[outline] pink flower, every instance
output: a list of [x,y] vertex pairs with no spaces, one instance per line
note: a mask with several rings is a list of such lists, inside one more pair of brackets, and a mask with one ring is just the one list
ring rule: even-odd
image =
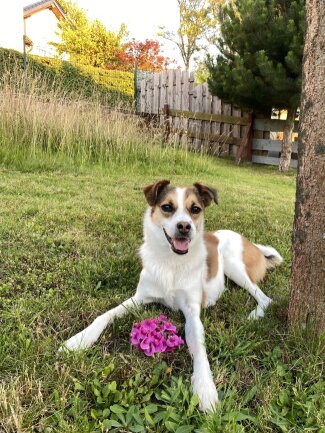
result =
[[143,350],[147,356],[153,356],[155,353],[170,352],[184,344],[184,340],[177,335],[177,327],[168,321],[166,316],[160,314],[159,318],[149,319],[144,320],[140,323],[135,323],[131,332],[131,344],[136,346],[139,350]]

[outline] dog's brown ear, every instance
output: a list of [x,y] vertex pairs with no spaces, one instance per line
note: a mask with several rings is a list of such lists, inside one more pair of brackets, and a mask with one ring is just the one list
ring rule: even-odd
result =
[[152,184],[145,186],[143,190],[144,192],[145,197],[147,201],[150,206],[154,206],[157,203],[159,196],[166,186],[170,184],[170,180],[160,180]]
[[210,205],[212,200],[217,204],[218,204],[218,200],[217,193],[216,189],[203,185],[199,183],[195,183],[194,186],[197,190],[198,193],[202,200],[205,207],[209,206]]

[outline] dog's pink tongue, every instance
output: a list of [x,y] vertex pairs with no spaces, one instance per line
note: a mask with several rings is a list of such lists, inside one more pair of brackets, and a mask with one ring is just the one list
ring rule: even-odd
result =
[[186,251],[188,250],[190,241],[186,239],[178,239],[174,238],[173,241],[174,248],[179,251]]

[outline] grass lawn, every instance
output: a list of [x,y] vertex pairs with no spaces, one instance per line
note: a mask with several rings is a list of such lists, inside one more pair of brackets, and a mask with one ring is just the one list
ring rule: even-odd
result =
[[[318,346],[299,336],[288,334],[286,320],[295,180],[294,172],[284,177],[274,168],[243,165],[239,168],[229,161],[172,151],[164,156],[165,163],[146,165],[137,168],[85,165],[80,168],[68,163],[64,165],[30,161],[15,165],[2,164],[0,171],[0,376],[0,432],[115,432],[221,432],[325,432],[323,363]],[[240,232],[252,240],[275,247],[284,256],[284,265],[268,274],[262,288],[274,301],[265,318],[256,323],[245,320],[255,303],[243,289],[229,282],[227,291],[215,307],[203,312],[207,349],[221,401],[216,413],[204,417],[198,410],[196,398],[192,398],[190,390],[191,360],[186,348],[157,358],[148,358],[130,347],[129,334],[134,321],[164,312],[178,325],[180,332],[184,336],[184,324],[181,314],[171,312],[156,304],[115,322],[92,349],[83,353],[57,354],[58,345],[88,324],[98,315],[115,306],[134,292],[140,269],[137,253],[142,237],[142,218],[146,205],[142,192],[143,185],[159,178],[170,178],[174,183],[185,185],[200,181],[216,187],[219,193],[219,206],[211,206],[206,212],[206,229],[229,228]]]

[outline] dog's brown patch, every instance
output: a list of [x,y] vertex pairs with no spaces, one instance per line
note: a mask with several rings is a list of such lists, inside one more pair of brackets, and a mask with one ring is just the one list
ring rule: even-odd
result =
[[266,260],[264,256],[260,250],[253,244],[244,237],[242,235],[243,249],[243,259],[246,269],[247,274],[254,284],[256,283],[264,278],[266,271]]
[[168,180],[163,179],[149,185],[146,185],[143,189],[144,194],[147,201],[150,206],[154,206],[158,201],[160,197],[166,188],[170,183],[170,181]]
[[216,204],[218,204],[218,200],[217,193],[216,189],[213,188],[199,183],[195,183],[194,186],[197,193],[200,197],[203,202],[205,207],[209,206],[213,200]]
[[204,235],[204,242],[206,246],[208,254],[207,257],[207,264],[208,270],[207,281],[209,281],[215,277],[217,277],[216,276],[218,272],[218,252],[217,248],[218,248],[219,241],[215,235],[211,232],[205,232]]
[[[195,188],[191,187],[192,188],[187,188],[185,192],[185,207],[186,211],[190,216],[195,225],[196,225],[197,229],[202,225],[202,221],[204,217],[204,204],[201,198],[197,192]],[[194,206],[200,208],[201,210],[200,212],[196,214],[191,211],[193,207]]]
[[160,195],[157,202],[156,202],[155,206],[152,207],[151,217],[154,223],[158,223],[162,217],[167,218],[168,218],[173,215],[174,212],[171,213],[165,212],[160,208],[165,204],[168,204],[172,206],[174,210],[176,210],[178,206],[177,205],[177,199],[176,188],[170,187],[166,187]]

